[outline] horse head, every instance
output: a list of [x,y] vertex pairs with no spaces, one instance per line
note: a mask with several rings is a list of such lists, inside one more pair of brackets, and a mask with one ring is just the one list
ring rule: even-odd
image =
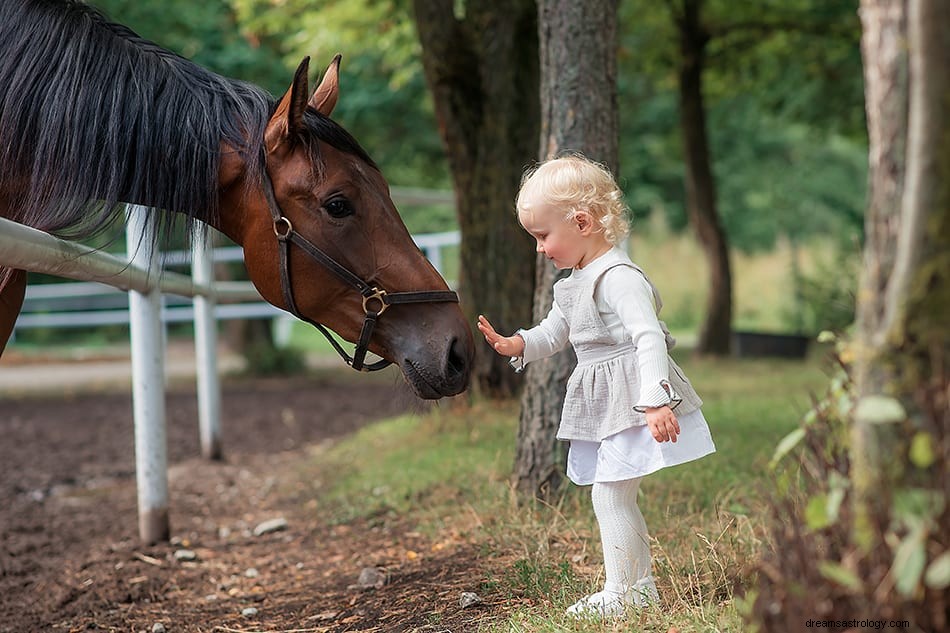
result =
[[362,340],[368,350],[399,366],[412,389],[422,398],[436,398],[458,394],[467,387],[475,347],[470,328],[445,281],[415,245],[390,196],[388,184],[376,166],[344,129],[329,119],[339,95],[339,55],[331,63],[317,89],[309,96],[307,77],[308,59],[302,61],[288,90],[279,101],[263,133],[263,169],[250,169],[247,161],[255,159],[230,148],[222,148],[219,229],[244,247],[245,262],[250,278],[265,299],[311,323],[326,326],[350,342]]

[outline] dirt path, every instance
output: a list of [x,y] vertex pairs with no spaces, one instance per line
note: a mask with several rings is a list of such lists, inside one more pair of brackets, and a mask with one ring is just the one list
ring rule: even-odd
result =
[[[290,380],[228,380],[224,390],[223,441],[227,457],[222,464],[200,460],[193,387],[172,388],[168,400],[169,488],[173,543],[144,548],[137,539],[131,400],[125,390],[0,397],[0,632],[111,630],[115,631],[169,631],[472,631],[493,615],[492,602],[462,610],[458,604],[461,591],[477,591],[484,576],[476,551],[463,543],[433,544],[402,517],[387,516],[346,524],[327,514],[319,499],[320,482],[301,480],[302,464],[318,457],[315,446],[343,435],[375,419],[426,408],[391,374],[380,377],[329,373]],[[381,568],[385,585],[373,588],[356,588],[362,568]],[[286,519],[286,529],[256,537],[254,527],[275,517]]]

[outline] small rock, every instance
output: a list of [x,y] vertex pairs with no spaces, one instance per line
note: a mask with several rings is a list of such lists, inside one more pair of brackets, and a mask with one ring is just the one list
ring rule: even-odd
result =
[[386,584],[388,579],[386,573],[381,569],[373,567],[368,567],[361,570],[356,584],[349,587],[353,589],[381,588]]
[[197,554],[193,550],[185,549],[180,549],[175,551],[174,558],[179,561],[193,561],[197,560]]
[[253,568],[249,568],[245,571],[244,576],[248,578],[256,578],[260,575],[257,569],[252,567]]
[[258,615],[258,609],[254,607],[249,607],[242,610],[241,614],[245,617],[252,617]]
[[459,599],[459,604],[462,609],[467,608],[482,603],[482,599],[476,594],[472,592],[463,592]]
[[256,526],[253,531],[254,536],[260,536],[271,533],[287,529],[289,523],[282,517],[270,520],[261,523]]
[[152,633],[166,633],[166,627],[160,622],[156,622],[151,629]]

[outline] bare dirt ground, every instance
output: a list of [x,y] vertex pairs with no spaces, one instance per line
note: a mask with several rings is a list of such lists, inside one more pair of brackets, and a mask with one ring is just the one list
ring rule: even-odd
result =
[[[463,542],[434,543],[417,531],[409,518],[390,515],[346,523],[327,513],[319,497],[319,482],[301,481],[302,464],[319,457],[314,445],[344,435],[376,419],[425,408],[392,373],[382,378],[325,372],[317,376],[265,380],[231,379],[225,382],[223,405],[224,462],[206,462],[199,457],[196,403],[192,386],[171,387],[167,401],[171,542],[147,547],[138,540],[131,399],[127,389],[87,391],[69,389],[13,396],[0,393],[0,632],[67,631],[177,632],[314,631],[474,631],[506,607],[480,589],[486,563],[475,548]],[[362,569],[378,567],[386,584],[372,588],[356,587]],[[255,537],[254,526],[277,517],[286,519],[287,529]],[[480,592],[483,604],[461,609],[458,599],[463,591]],[[191,550],[194,560],[176,558],[178,550]]]

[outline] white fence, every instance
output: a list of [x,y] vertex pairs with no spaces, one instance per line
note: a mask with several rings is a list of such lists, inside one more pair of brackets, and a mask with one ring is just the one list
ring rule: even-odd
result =
[[[214,282],[213,262],[243,260],[243,251],[238,247],[216,249],[214,255],[198,241],[193,252],[177,252],[165,255],[165,265],[192,265],[191,277],[159,269],[160,258],[150,253],[151,233],[143,208],[130,207],[126,242],[130,245],[127,259],[52,237],[42,232],[0,218],[0,265],[75,279],[75,283],[28,286],[25,310],[16,324],[18,329],[37,327],[73,327],[128,322],[132,347],[133,404],[140,539],[150,543],[169,538],[164,392],[164,322],[194,320],[195,328],[199,421],[202,454],[208,458],[220,458],[220,402],[216,350],[216,319],[280,316],[287,314],[263,301],[249,282]],[[413,236],[417,244],[437,268],[443,273],[442,248],[459,244],[458,232]],[[179,303],[162,308],[162,292],[193,298],[190,306]],[[89,298],[103,298],[114,303],[105,309],[89,309]],[[416,203],[446,203],[444,195],[422,197]],[[128,308],[113,301],[121,289],[128,292]],[[244,303],[218,305],[218,301],[240,301]]]
[[[75,281],[63,283],[32,284],[27,287],[23,308],[13,332],[31,329],[57,329],[129,324],[129,317],[127,293],[107,283],[92,281]],[[214,285],[218,301],[214,308],[214,320],[273,318],[286,323],[295,320],[289,314],[262,300],[250,282],[218,282]],[[441,274],[445,276],[444,248],[458,246],[460,238],[458,231],[413,235],[414,241]],[[180,296],[164,293],[161,304],[160,319],[165,324],[194,321],[194,312],[192,302]],[[191,266],[192,251],[171,251],[160,254],[159,260],[163,269],[183,269]],[[243,248],[236,246],[225,246],[212,249],[212,264],[235,262],[243,262]]]

